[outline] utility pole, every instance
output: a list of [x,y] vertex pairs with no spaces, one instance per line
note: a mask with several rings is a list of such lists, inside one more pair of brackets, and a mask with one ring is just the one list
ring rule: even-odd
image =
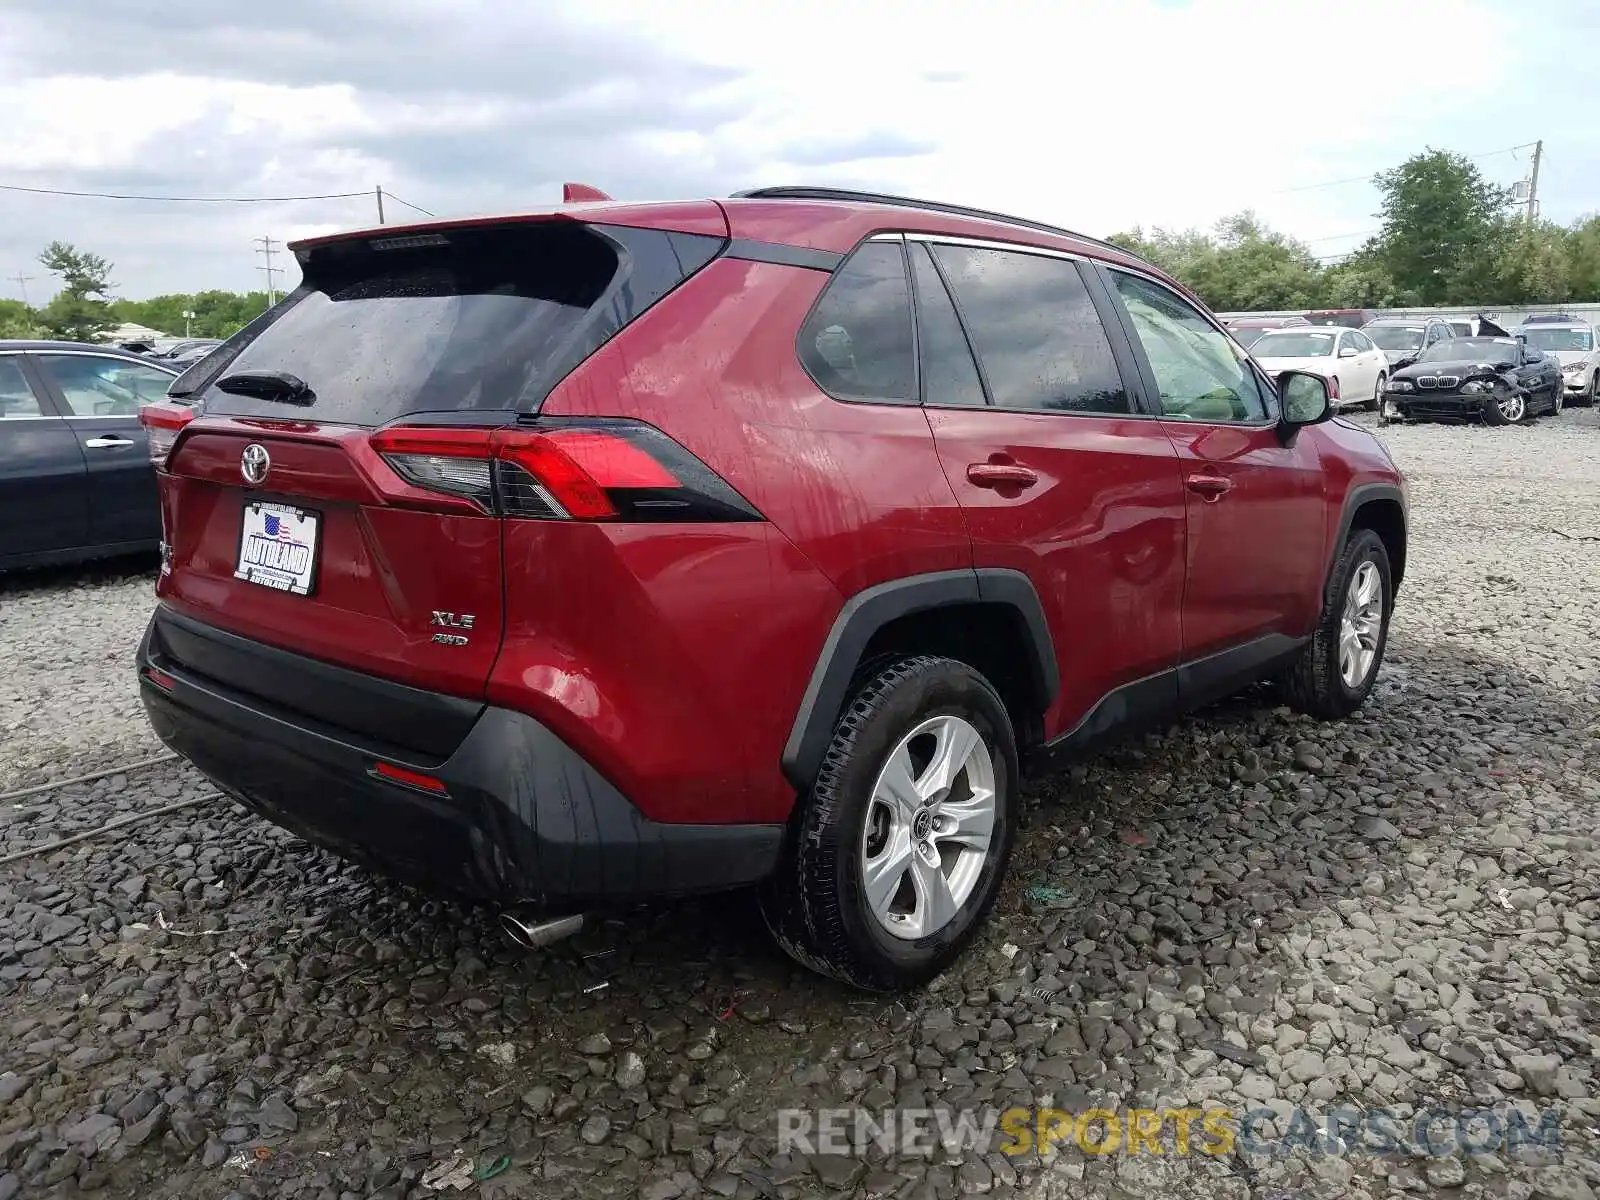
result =
[[268,308],[271,308],[276,301],[276,291],[274,277],[275,273],[280,273],[281,269],[272,266],[272,258],[275,251],[274,246],[280,244],[269,236],[251,239],[259,245],[256,253],[264,255],[266,265],[256,268],[265,271],[267,280]]
[[375,192],[377,208],[377,220],[380,225],[385,223],[383,200],[383,189],[380,185],[375,188]]
[[24,305],[29,307],[26,288],[26,283],[36,278],[19,273],[17,276],[10,277],[10,279],[18,283]]
[[1542,139],[1535,142],[1526,212],[1527,222],[1530,227],[1537,215],[1537,191],[1542,153]]

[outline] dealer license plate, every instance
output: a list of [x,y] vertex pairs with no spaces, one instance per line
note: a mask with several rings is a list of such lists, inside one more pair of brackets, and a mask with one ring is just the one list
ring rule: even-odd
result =
[[244,507],[239,551],[235,577],[256,584],[299,595],[309,595],[315,582],[320,515],[293,506],[264,502],[249,502]]

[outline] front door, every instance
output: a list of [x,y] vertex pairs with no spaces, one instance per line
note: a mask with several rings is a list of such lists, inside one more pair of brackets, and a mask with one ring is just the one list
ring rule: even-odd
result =
[[1161,398],[1162,423],[1180,459],[1188,510],[1187,582],[1183,604],[1183,683],[1199,691],[1225,690],[1311,633],[1320,612],[1325,566],[1326,514],[1323,477],[1315,439],[1302,435],[1283,445],[1277,427],[1276,400],[1247,356],[1237,351],[1218,325],[1173,290],[1146,276],[1107,268],[1106,277],[1119,300],[1150,387]]
[[[1142,412],[1125,378],[1102,315],[1113,311],[1097,280],[1069,256],[1031,249],[953,243],[917,235],[907,241],[917,299],[925,410],[947,476],[956,492],[973,542],[975,566],[1016,569],[1029,577],[1040,597],[1059,662],[1061,692],[1045,719],[1046,738],[1076,729],[1087,736],[1115,724],[1168,710],[1176,699],[1175,668],[1181,648],[1180,610],[1183,586],[1184,496],[1175,448],[1153,415]],[[1125,342],[1116,330],[1123,362],[1133,367]]]

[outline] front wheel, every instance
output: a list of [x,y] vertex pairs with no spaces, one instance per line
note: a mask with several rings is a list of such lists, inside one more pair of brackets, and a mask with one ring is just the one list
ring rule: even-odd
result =
[[1485,424],[1493,426],[1504,426],[1520,422],[1525,418],[1527,410],[1525,396],[1522,392],[1505,389],[1493,395],[1484,406],[1483,417]]
[[763,914],[778,944],[799,963],[865,990],[892,991],[922,985],[947,966],[971,940],[998,893],[1015,834],[1018,761],[1011,724],[1002,700],[984,677],[966,664],[936,656],[903,659],[880,670],[856,692],[840,718],[816,780],[792,817],[786,850],[761,896]]
[[1326,590],[1323,610],[1314,634],[1281,680],[1291,708],[1325,719],[1342,719],[1364,704],[1374,684],[1386,648],[1392,587],[1390,562],[1384,543],[1373,530],[1354,530],[1336,564]]
[[1565,385],[1564,381],[1558,381],[1553,390],[1552,397],[1552,416],[1559,416],[1563,410],[1565,401]]

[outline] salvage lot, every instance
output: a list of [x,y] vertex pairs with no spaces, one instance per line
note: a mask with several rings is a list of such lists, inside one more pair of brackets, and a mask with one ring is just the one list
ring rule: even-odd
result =
[[[1323,726],[1274,709],[1270,694],[1246,696],[1033,787],[1011,883],[979,944],[930,991],[895,1002],[853,995],[796,969],[769,944],[750,903],[712,900],[623,913],[540,957],[505,947],[491,915],[439,905],[387,886],[216,800],[0,870],[0,1200],[18,1194],[181,1196],[417,1196],[446,1172],[470,1195],[792,1196],[828,1193],[1381,1197],[1396,1189],[1453,1194],[1580,1196],[1600,1187],[1600,974],[1594,959],[1600,904],[1600,420],[1592,409],[1568,413],[1513,430],[1419,426],[1382,431],[1412,483],[1412,546],[1387,660],[1372,704],[1349,723]],[[1562,1151],[1461,1157],[1098,1157],[851,1160],[774,1154],[778,1108],[844,1105],[1267,1108],[1479,1108],[1516,1101],[1561,1109]],[[129,661],[150,604],[151,575],[122,566],[29,577],[0,585],[0,789],[20,788],[158,754],[137,702]],[[168,763],[0,806],[0,856],[211,790],[180,764]]]

